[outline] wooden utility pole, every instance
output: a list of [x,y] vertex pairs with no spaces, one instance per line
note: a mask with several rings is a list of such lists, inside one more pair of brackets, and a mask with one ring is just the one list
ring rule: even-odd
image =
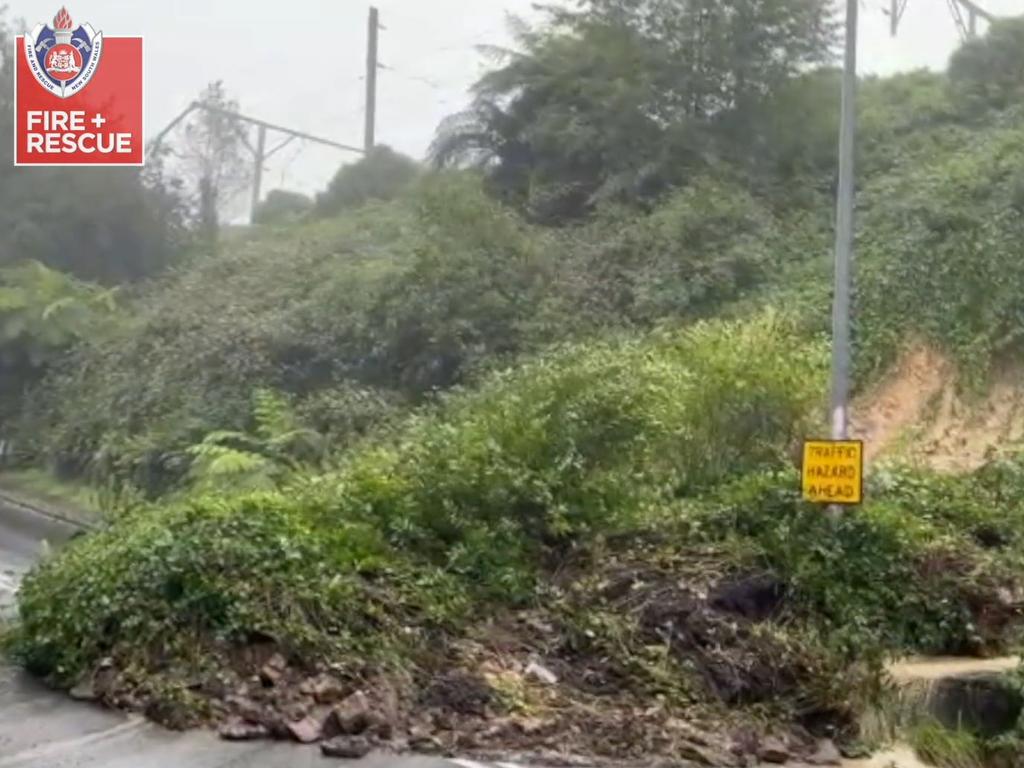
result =
[[365,132],[364,137],[364,150],[367,154],[372,151],[375,146],[377,79],[379,65],[378,56],[379,15],[377,7],[371,7],[369,12],[366,72]]
[[250,222],[254,224],[261,196],[262,177],[266,151],[267,125],[259,125],[257,131],[257,143],[254,152],[254,167],[252,197],[252,202],[250,214]]

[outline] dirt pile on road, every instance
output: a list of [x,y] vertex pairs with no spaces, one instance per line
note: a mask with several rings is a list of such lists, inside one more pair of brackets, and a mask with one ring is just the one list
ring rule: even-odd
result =
[[[497,613],[456,635],[440,635],[413,667],[358,667],[311,663],[302,654],[266,640],[225,654],[207,674],[167,672],[157,686],[106,658],[76,689],[77,696],[144,713],[171,728],[214,726],[228,740],[275,739],[322,744],[325,754],[357,755],[373,748],[427,753],[487,756],[521,754],[552,762],[574,754],[619,763],[656,757],[687,759],[705,765],[738,766],[766,751],[781,760],[839,754],[830,739],[842,737],[853,717],[832,701],[809,699],[807,693],[849,676],[810,646],[803,646],[785,630],[788,587],[769,571],[741,571],[714,549],[675,552],[639,541],[596,568],[593,562],[568,562],[547,588],[544,607]],[[748,712],[746,705],[770,706],[780,718],[771,730]]]

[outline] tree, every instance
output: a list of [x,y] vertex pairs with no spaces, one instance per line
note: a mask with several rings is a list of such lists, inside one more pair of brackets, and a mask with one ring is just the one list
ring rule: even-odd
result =
[[966,42],[950,59],[949,76],[953,97],[961,112],[969,115],[992,108],[1001,109],[1024,102],[1024,16],[1016,18],[994,21],[985,37]]
[[89,343],[107,334],[117,316],[116,289],[105,290],[94,285],[86,284],[37,262],[23,262],[17,265],[0,268],[0,420],[18,410],[19,400],[25,388],[38,382],[49,366],[73,344],[79,342]]
[[343,166],[332,179],[328,187],[316,200],[316,213],[322,216],[336,215],[343,210],[357,207],[371,200],[392,200],[416,178],[421,169],[416,161],[385,146],[379,146],[355,163]]
[[824,0],[625,0],[583,0],[584,11],[576,17],[585,20],[595,18],[636,31],[647,43],[661,50],[660,64],[674,72],[672,94],[675,105],[693,117],[704,118],[757,101],[806,68],[830,61],[837,29],[833,17],[832,4]]
[[549,10],[548,24],[539,31],[519,26],[517,33],[518,51],[503,51],[502,64],[475,84],[473,107],[444,121],[431,152],[438,165],[473,164],[487,169],[493,189],[523,205],[537,219],[553,222],[578,216],[604,200],[646,201],[715,163],[721,152],[719,144],[735,137],[719,128],[732,115],[754,109],[801,71],[831,58],[836,29],[828,0],[586,0],[579,11]]
[[[823,68],[796,76],[779,85],[770,95],[747,106],[732,111],[715,126],[719,137],[717,149],[731,166],[744,171],[752,188],[764,194],[780,207],[791,205],[814,206],[822,197],[832,200],[836,165],[836,139],[839,129],[840,72],[833,68]],[[861,114],[868,110],[866,96],[862,101]],[[867,131],[863,131],[861,144],[867,143]]]
[[551,222],[574,216],[601,199],[613,198],[625,190],[637,198],[646,189],[661,190],[666,180],[660,177],[669,131],[652,52],[637,34],[623,27],[598,22],[579,25],[571,32],[561,25],[539,34],[522,28],[517,35],[524,53],[506,53],[508,63],[484,76],[474,87],[475,99],[472,108],[443,122],[431,153],[437,165],[472,164],[488,169],[492,189],[512,202],[522,205],[534,218]]
[[314,204],[312,199],[300,193],[279,189],[274,189],[269,192],[264,200],[260,203],[255,212],[254,221],[259,224],[281,224],[300,218],[313,209]]
[[189,188],[196,189],[198,194],[198,230],[207,241],[215,240],[220,218],[231,213],[240,193],[251,183],[251,171],[249,159],[246,154],[246,136],[237,120],[220,110],[238,111],[238,103],[228,97],[222,81],[215,81],[207,86],[197,101],[214,109],[197,109],[185,124],[175,152],[178,159],[177,170]]

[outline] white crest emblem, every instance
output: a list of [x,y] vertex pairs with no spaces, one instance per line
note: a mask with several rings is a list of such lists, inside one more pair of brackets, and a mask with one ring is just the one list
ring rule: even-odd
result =
[[39,24],[24,40],[26,59],[34,77],[47,91],[61,98],[69,98],[82,90],[92,78],[98,67],[101,57],[103,45],[102,33],[96,32],[87,23],[76,27],[66,8],[62,8],[53,19],[53,25]]

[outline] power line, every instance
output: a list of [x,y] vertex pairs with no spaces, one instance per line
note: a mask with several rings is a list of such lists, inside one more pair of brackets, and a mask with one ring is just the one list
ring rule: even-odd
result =
[[402,71],[387,65],[381,64],[380,68],[405,79],[421,83],[435,90],[443,90],[443,86],[436,81],[426,77],[418,75],[413,75]]
[[493,27],[473,35],[448,44],[443,44],[435,48],[425,51],[414,58],[400,63],[397,68],[403,70],[416,69],[425,61],[440,53],[463,51],[488,44],[479,39],[500,32],[504,26]]

